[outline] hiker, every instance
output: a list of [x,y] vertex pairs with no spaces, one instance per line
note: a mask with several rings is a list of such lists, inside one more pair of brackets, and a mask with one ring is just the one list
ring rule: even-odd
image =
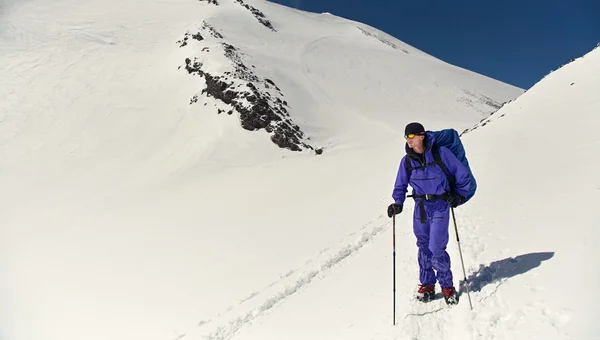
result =
[[[408,185],[412,187],[412,194],[415,204],[413,219],[413,231],[417,240],[420,273],[419,277],[420,281],[417,297],[420,301],[426,302],[434,299],[436,279],[440,286],[447,304],[458,304],[458,295],[454,287],[450,257],[446,250],[449,239],[449,210],[465,202],[470,189],[470,173],[467,167],[446,147],[436,145],[435,136],[429,131],[425,131],[424,126],[417,122],[408,124],[405,128],[406,154],[402,159],[398,171],[392,196],[395,202],[388,207],[388,216],[391,217],[402,212]],[[439,149],[439,158],[443,165],[437,165],[435,154]],[[444,165],[448,169],[446,174],[443,169]],[[447,178],[448,173],[453,176]]]

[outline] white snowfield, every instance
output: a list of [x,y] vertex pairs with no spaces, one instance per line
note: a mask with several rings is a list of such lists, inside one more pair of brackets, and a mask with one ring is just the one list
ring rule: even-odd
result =
[[[206,1],[188,0],[122,1],[29,0],[0,3],[0,339],[5,340],[412,339],[600,339],[598,279],[600,256],[595,238],[600,220],[594,208],[600,203],[599,136],[593,132],[600,127],[600,48],[549,75],[524,94],[522,90],[443,62],[373,28],[328,14],[311,14],[259,0],[228,0]],[[478,127],[462,136],[479,188],[474,199],[455,211],[474,309],[470,310],[465,292],[459,305],[449,308],[441,299],[424,305],[411,300],[418,283],[417,249],[412,231],[412,201],[396,220],[396,326],[392,325],[392,227],[385,212],[404,147],[403,128],[410,121],[420,121],[429,129]],[[231,106],[204,93],[205,78],[187,73],[185,58],[199,61],[203,71],[219,76],[235,69],[223,43],[232,44],[252,75],[273,80],[287,102],[290,118],[306,134],[308,144],[325,148],[322,155],[278,148],[265,130],[243,130],[238,112],[217,114],[218,109],[229,111]],[[456,287],[463,277],[452,224],[450,252]],[[200,32],[203,40],[190,39],[181,47],[184,36]],[[238,78],[233,85],[247,86]]]

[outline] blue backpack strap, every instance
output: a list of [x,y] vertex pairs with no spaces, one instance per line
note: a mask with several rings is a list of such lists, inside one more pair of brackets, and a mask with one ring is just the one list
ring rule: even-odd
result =
[[454,175],[450,173],[450,172],[446,166],[443,162],[439,151],[439,146],[435,143],[432,147],[432,151],[434,158],[435,163],[440,167],[445,174],[446,176],[451,190],[454,190],[454,188],[456,184],[456,179]]
[[[425,167],[435,164],[439,166],[446,176],[450,189],[453,190],[456,184],[456,179],[454,175],[450,173],[450,172],[442,160],[439,150],[439,146],[435,142],[432,146],[432,151],[435,162],[426,164]],[[409,176],[412,174],[412,170],[414,170],[410,157],[406,156],[405,166],[406,166]]]
[[405,158],[405,163],[409,176],[412,174],[413,166],[412,167],[412,162],[409,156],[407,155]]

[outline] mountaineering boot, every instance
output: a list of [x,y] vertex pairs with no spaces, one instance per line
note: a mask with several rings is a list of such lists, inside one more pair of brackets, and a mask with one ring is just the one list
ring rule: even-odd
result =
[[459,302],[459,298],[454,286],[446,288],[442,288],[442,292],[445,300],[448,305],[454,305],[458,303]]
[[433,300],[435,295],[435,285],[419,285],[419,287],[416,299],[422,302],[427,302]]

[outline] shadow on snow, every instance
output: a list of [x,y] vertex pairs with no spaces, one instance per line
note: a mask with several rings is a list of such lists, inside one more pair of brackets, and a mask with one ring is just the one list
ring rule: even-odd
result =
[[[486,266],[480,264],[480,268],[468,277],[469,287],[469,292],[479,292],[487,285],[525,273],[541,265],[542,262],[548,260],[554,256],[554,252],[540,252],[538,253],[530,253],[493,262]],[[460,284],[461,288],[461,295],[464,289],[464,280],[461,280]]]

